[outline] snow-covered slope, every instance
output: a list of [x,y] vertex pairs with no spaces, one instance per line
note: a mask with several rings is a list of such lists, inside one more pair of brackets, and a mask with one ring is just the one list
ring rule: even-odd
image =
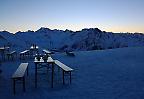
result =
[[[5,32],[0,32],[0,36],[4,38],[5,40],[1,39],[0,39],[3,43],[0,43],[0,46],[3,46],[4,43],[7,45],[7,44],[16,49],[24,49],[29,48],[32,44],[36,44],[41,47],[39,48],[53,49],[62,50],[60,51],[69,50],[88,50],[107,49],[118,48],[125,47],[140,46],[144,46],[144,34],[137,33],[133,34],[127,33],[111,33],[102,31],[97,28],[84,29],[80,31],[75,32],[67,30],[66,31],[58,30],[51,30],[47,28],[40,28],[40,29],[36,31],[18,32],[16,34],[12,34],[8,32],[4,31]],[[6,40],[8,41],[6,43],[5,39]]]
[[53,59],[57,59],[74,69],[74,71],[72,74],[72,84],[69,84],[69,80],[67,76],[66,84],[64,86],[62,83],[62,72],[58,72],[57,70],[57,66],[55,65],[54,87],[52,90],[51,85],[51,75],[50,77],[51,72],[48,72],[48,74],[44,74],[47,72],[45,70],[38,74],[38,88],[35,88],[34,83],[34,78],[35,72],[34,74],[35,69],[34,68],[35,64],[34,64],[33,60],[25,60],[25,62],[29,62],[29,76],[26,76],[26,92],[24,93],[23,94],[21,84],[17,84],[16,90],[17,94],[14,96],[12,92],[12,82],[10,78],[21,62],[22,61],[16,61],[6,62],[2,63],[2,64],[1,68],[3,72],[0,76],[0,95],[1,99],[143,99],[144,97],[144,47],[131,47],[127,48],[124,48],[104,50],[90,51],[86,51],[74,52],[76,56],[74,57],[70,57],[65,55],[65,53],[61,54],[57,54],[53,55]]

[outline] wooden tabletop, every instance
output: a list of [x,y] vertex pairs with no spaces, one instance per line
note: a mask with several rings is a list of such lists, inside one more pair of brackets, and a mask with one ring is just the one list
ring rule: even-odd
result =
[[25,73],[26,68],[27,70],[28,63],[21,63],[19,67],[18,67],[16,71],[12,76],[12,78],[18,77],[17,78],[19,77],[23,77]]
[[[40,61],[37,60],[35,56],[34,62],[37,63],[42,63],[46,61],[43,60],[41,56]],[[50,63],[54,62],[55,61],[51,58],[53,57],[48,57],[48,60],[46,62]]]
[[19,52],[22,54],[28,52],[30,50],[26,50],[22,52]]
[[36,46],[37,47],[32,46],[31,45],[30,49],[38,49],[40,47]]
[[11,47],[0,47],[0,51],[1,50],[9,49]]

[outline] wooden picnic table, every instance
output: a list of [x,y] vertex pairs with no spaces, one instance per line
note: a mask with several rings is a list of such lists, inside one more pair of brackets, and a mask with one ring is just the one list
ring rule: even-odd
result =
[[36,46],[34,47],[35,46],[31,46],[30,49],[38,49],[40,47]]
[[9,49],[11,47],[0,47],[0,51],[1,50]]
[[9,53],[9,48],[11,47],[0,47],[0,51],[2,59],[5,60],[5,54],[7,50]]
[[37,72],[39,68],[39,64],[46,63],[53,65],[52,66],[51,71],[52,69],[51,80],[51,86],[53,89],[53,85],[54,73],[54,60],[50,57],[49,56],[47,61],[44,61],[42,58],[42,56],[40,60],[37,60],[35,56],[34,64],[35,62],[35,88],[37,88]]
[[20,52],[20,59],[25,59],[23,58],[27,55],[29,55],[29,50],[25,50],[25,51]]
[[37,46],[31,46],[30,49],[30,54],[31,56],[37,53],[38,53],[38,51],[39,47]]
[[16,51],[12,51],[12,52],[7,53],[8,61],[11,57],[12,61],[14,58],[14,54],[16,58],[17,54]]

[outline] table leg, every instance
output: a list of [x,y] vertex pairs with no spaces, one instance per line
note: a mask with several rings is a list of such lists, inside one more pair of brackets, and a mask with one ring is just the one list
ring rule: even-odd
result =
[[64,78],[65,80],[64,75],[64,69],[63,71],[63,84],[65,84],[65,81]]
[[70,85],[72,80],[71,79],[72,79],[71,76],[71,70],[70,72]]
[[21,57],[22,61],[24,58],[24,54],[22,54]]
[[49,65],[48,63],[47,66],[47,71],[46,71],[48,75]]
[[5,62],[5,51],[1,52],[3,53],[3,59]]
[[51,79],[52,77],[51,82],[51,86],[53,89],[53,85],[54,73],[54,63],[52,63],[52,75]]
[[23,78],[23,91],[24,93],[26,89],[25,86],[25,75]]
[[27,77],[29,73],[28,74],[29,71],[27,66]]
[[19,58],[21,61],[21,54],[19,54]]
[[35,63],[35,88],[37,88],[37,63]]
[[15,94],[16,93],[15,88],[15,79],[13,79],[13,93]]

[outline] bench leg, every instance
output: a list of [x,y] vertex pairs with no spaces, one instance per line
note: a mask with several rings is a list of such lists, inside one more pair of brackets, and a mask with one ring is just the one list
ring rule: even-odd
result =
[[10,56],[8,55],[7,56],[9,61]]
[[11,59],[14,60],[14,55],[11,55]]
[[13,79],[13,90],[14,96],[16,92],[15,89],[15,79]]
[[70,85],[71,83],[71,71],[70,73]]
[[35,88],[37,88],[37,63],[35,63]]
[[23,60],[25,60],[25,55],[23,53]]
[[15,56],[17,60],[17,55],[18,57],[17,52]]
[[58,74],[60,71],[60,67],[58,67]]
[[21,60],[21,55],[20,53],[19,59]]
[[63,84],[65,84],[64,75],[64,69],[63,72]]
[[23,92],[25,92],[25,77],[23,77]]
[[47,68],[46,72],[48,73],[49,68],[49,64],[47,64],[47,65],[46,69]]
[[54,76],[54,63],[52,63],[52,74],[51,85],[52,89],[53,88],[53,84]]
[[29,73],[28,72],[28,66],[27,69],[27,77]]

